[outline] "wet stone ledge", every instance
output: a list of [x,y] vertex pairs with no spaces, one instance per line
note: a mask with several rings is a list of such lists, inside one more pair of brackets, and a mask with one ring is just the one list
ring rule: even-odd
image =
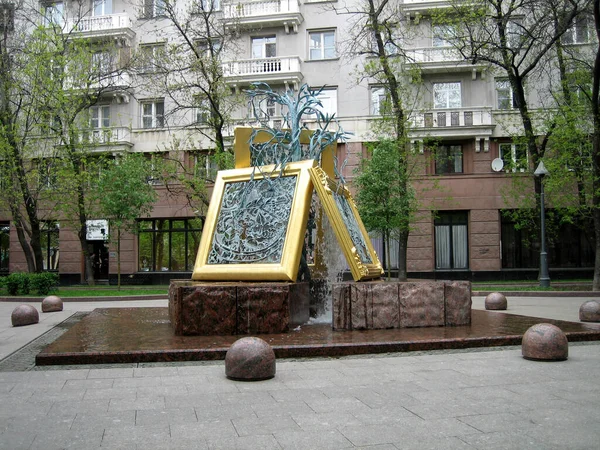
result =
[[371,282],[345,282],[333,284],[332,293],[333,299],[332,306],[333,330],[357,330],[469,325],[471,321],[471,283],[467,281],[443,281],[397,282],[373,281]]
[[284,333],[297,326],[306,323],[309,318],[309,285],[305,282],[295,283],[273,282],[269,283],[235,282],[198,282],[186,280],[173,280],[170,285],[169,294],[169,317],[176,335],[194,336],[256,334]]

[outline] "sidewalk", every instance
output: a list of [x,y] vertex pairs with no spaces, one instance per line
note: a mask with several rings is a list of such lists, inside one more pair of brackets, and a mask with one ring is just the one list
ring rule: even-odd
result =
[[[323,449],[368,448],[373,450],[406,449],[596,449],[600,440],[600,385],[600,344],[592,343],[581,345],[570,344],[568,361],[548,363],[523,360],[519,346],[489,350],[445,351],[331,359],[278,360],[275,379],[252,383],[235,382],[225,379],[223,363],[154,364],[105,367],[75,367],[24,372],[0,373],[0,449],[178,449]],[[509,297],[509,313],[568,320],[578,320],[578,309],[585,298],[566,299]],[[12,328],[15,342],[35,338],[34,328],[48,329],[72,312],[110,306],[166,306],[166,301],[136,304],[66,303],[63,313],[41,314],[38,326]],[[2,343],[9,334],[10,313],[16,304],[0,304]],[[483,297],[474,297],[474,308],[483,309]]]

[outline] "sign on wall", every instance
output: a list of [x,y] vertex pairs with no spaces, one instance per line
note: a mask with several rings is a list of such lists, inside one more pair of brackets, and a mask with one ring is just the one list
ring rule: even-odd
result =
[[99,220],[87,220],[86,225],[87,231],[86,240],[108,240],[108,220],[101,219]]

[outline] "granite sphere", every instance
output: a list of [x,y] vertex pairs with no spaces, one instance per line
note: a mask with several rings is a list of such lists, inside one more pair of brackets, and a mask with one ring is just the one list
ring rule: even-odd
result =
[[59,297],[54,295],[50,295],[42,300],[42,312],[46,313],[47,312],[57,312],[63,310],[63,300]]
[[487,295],[485,299],[485,310],[507,310],[507,299],[503,294],[498,292],[494,292]]
[[600,302],[596,300],[591,300],[583,303],[580,308],[579,314],[580,321],[589,322],[600,322]]
[[558,327],[552,324],[546,323],[539,323],[529,328],[525,333],[522,340],[522,356],[526,359],[545,361],[562,361],[568,359],[568,341],[563,331]]
[[39,315],[38,310],[34,307],[27,304],[23,304],[18,306],[12,311],[11,318],[12,323],[13,327],[30,325],[35,324],[39,322]]
[[261,339],[256,337],[245,337],[235,341],[226,353],[225,362],[226,376],[232,380],[245,381],[257,381],[274,378],[276,370],[276,363],[274,351],[268,343]]

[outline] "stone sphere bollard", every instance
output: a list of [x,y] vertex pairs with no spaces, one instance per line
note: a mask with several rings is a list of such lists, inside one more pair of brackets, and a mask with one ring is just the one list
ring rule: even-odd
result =
[[579,315],[580,321],[589,322],[600,322],[600,302],[596,300],[589,300],[591,301],[584,302],[581,306],[579,311]]
[[276,370],[276,364],[274,351],[268,343],[261,339],[256,337],[244,337],[233,343],[226,354],[225,362],[226,376],[232,380],[243,381],[257,381],[274,378]]
[[487,295],[485,299],[485,310],[507,310],[507,298],[501,293],[495,292]]
[[60,297],[54,295],[50,295],[42,300],[42,312],[46,313],[47,312],[57,312],[63,310],[63,302]]
[[546,361],[562,361],[568,359],[568,341],[565,335],[561,329],[554,325],[546,323],[539,323],[529,328],[525,333],[522,340],[522,356],[526,359]]
[[11,319],[13,327],[35,324],[39,322],[39,315],[38,310],[34,307],[27,304],[23,304],[16,307],[13,311],[11,315]]

